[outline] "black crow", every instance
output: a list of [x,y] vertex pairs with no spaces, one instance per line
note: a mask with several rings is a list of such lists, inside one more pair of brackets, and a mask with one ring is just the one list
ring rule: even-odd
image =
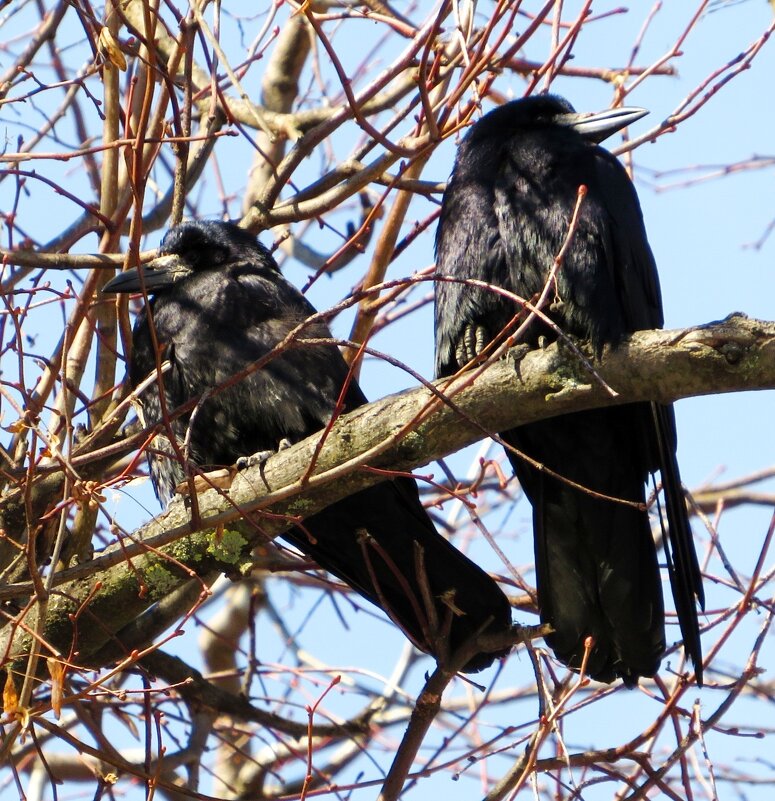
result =
[[[141,269],[122,273],[106,285],[104,292],[138,292],[142,286],[153,299],[135,321],[129,379],[133,387],[155,371],[158,362],[168,360],[172,367],[163,375],[164,401],[179,448],[187,441],[189,462],[202,467],[234,465],[241,456],[278,448],[283,439],[294,443],[326,427],[344,387],[344,412],[367,402],[355,380],[348,382],[348,367],[335,344],[309,344],[282,350],[266,364],[221,391],[217,390],[258,360],[268,356],[287,334],[316,312],[300,292],[284,279],[269,251],[248,232],[231,223],[197,221],[175,226],[164,236],[159,257]],[[282,536],[388,614],[420,649],[439,657],[440,634],[448,629],[447,647],[453,650],[480,632],[506,632],[512,621],[508,599],[488,575],[438,534],[420,501],[415,481],[397,476],[332,504]],[[159,499],[169,501],[185,474],[168,438],[158,435],[148,463]],[[159,422],[164,417],[157,380],[139,395],[147,425]],[[417,546],[421,547],[426,583],[434,600],[438,631],[432,631],[418,573]],[[465,671],[480,671],[505,653],[479,653],[467,663]],[[326,325],[316,321],[303,331],[306,338],[331,338]],[[202,399],[194,411],[174,416],[175,409],[194,399]]]
[[[490,112],[473,126],[461,142],[443,201],[436,242],[438,276],[479,280],[531,301],[540,296],[569,232],[581,185],[586,188],[573,231],[543,312],[568,336],[589,341],[598,356],[606,345],[614,347],[631,331],[663,327],[663,315],[658,277],[634,187],[621,163],[597,143],[647,112],[640,109],[615,109],[592,115],[577,114],[566,100],[546,94],[510,102]],[[698,683],[702,682],[702,662],[696,602],[705,603],[676,457],[677,440],[672,405],[640,403],[561,416],[502,432],[510,460],[533,509],[537,592],[542,621],[555,628],[547,640],[559,660],[578,670],[590,635],[593,642],[586,673],[607,683],[620,676],[628,686],[657,672],[665,648],[664,607],[656,551],[647,513],[632,504],[645,504],[646,483],[655,470],[661,473],[668,532],[665,544],[669,576],[685,647],[693,662]],[[494,292],[461,283],[436,282],[436,375],[453,375],[498,336],[520,310],[519,305]],[[535,316],[518,341],[532,347],[557,335]],[[517,450],[550,470],[537,469],[518,455]],[[552,472],[593,492],[597,497],[553,476]],[[628,501],[627,505],[600,496]]]

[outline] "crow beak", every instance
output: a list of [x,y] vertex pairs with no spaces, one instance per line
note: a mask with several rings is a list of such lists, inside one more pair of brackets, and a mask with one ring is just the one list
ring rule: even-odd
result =
[[102,289],[102,294],[121,293],[131,293],[145,291],[146,294],[153,294],[167,289],[191,272],[190,266],[179,256],[175,254],[160,256],[146,264],[119,274],[109,281]]
[[649,113],[646,109],[635,107],[621,107],[596,113],[569,113],[557,116],[554,120],[559,124],[571,128],[588,140],[598,144],[619,130],[635,122]]

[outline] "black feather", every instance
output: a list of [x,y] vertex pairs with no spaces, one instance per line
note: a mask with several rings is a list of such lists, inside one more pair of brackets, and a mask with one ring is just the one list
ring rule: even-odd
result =
[[[598,355],[606,345],[616,347],[629,332],[663,326],[659,281],[635,190],[620,162],[596,143],[630,119],[643,115],[640,109],[597,115],[595,127],[561,98],[541,95],[509,103],[484,116],[462,140],[444,198],[437,235],[437,274],[484,281],[529,300],[540,295],[569,232],[580,185],[587,187],[575,230],[557,275],[556,296],[544,311],[568,335],[591,342]],[[619,675],[628,685],[657,672],[665,647],[663,601],[656,552],[647,514],[632,506],[595,497],[540,471],[510,451],[508,455],[533,509],[538,597],[542,620],[556,629],[547,640],[560,660],[579,669],[587,635],[595,640],[586,671],[594,678],[609,682]],[[602,495],[643,505],[649,475],[659,470],[665,495],[669,573],[685,647],[702,682],[702,662],[696,601],[703,603],[702,585],[676,459],[676,437],[672,405],[635,404],[557,417],[500,433],[510,445],[564,477]],[[495,292],[454,282],[436,282],[436,369],[439,376],[455,374],[474,354],[466,343],[492,341],[521,309]],[[520,341],[536,347],[540,337],[555,338],[553,331],[536,317]]]
[[[173,418],[172,430],[179,445],[187,439],[189,460],[199,466],[232,465],[242,456],[277,448],[284,438],[294,443],[322,429],[330,420],[348,376],[348,367],[336,346],[320,344],[291,347],[221,391],[208,394],[268,355],[293,329],[316,311],[282,275],[270,253],[251,235],[231,223],[190,222],[171,229],[162,241],[161,256],[142,271],[118,276],[104,291],[136,291],[144,282],[155,295],[147,310],[139,315],[134,328],[130,380],[134,387],[157,368],[157,354],[172,365],[163,378],[165,405],[169,413],[193,399],[201,399],[194,411]],[[439,657],[438,632],[432,631],[417,572],[417,551],[419,545],[440,631],[450,624],[448,647],[454,650],[481,631],[505,631],[511,624],[510,604],[495,581],[438,534],[420,502],[416,483],[406,477],[381,482],[329,506],[283,536],[373,603],[382,606],[419,648]],[[168,438],[157,436],[149,463],[158,497],[168,501],[185,474]],[[147,424],[162,420],[162,402],[155,382],[140,395]],[[343,399],[346,412],[367,402],[356,382],[351,381]],[[479,653],[469,661],[465,670],[479,671],[505,652]],[[318,321],[305,328],[304,338],[331,338],[327,327]]]

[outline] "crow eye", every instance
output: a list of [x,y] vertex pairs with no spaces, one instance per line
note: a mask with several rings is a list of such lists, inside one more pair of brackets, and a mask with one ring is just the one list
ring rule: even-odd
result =
[[180,254],[185,260],[194,270],[198,270],[221,266],[229,260],[229,248],[215,246],[207,243],[193,243],[184,249]]
[[209,253],[210,261],[212,265],[222,265],[229,259],[229,250],[226,248],[212,248]]

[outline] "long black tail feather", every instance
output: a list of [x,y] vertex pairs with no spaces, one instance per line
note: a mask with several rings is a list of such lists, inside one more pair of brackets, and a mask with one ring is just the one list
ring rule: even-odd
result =
[[654,422],[667,519],[667,536],[663,538],[670,582],[685,649],[694,665],[697,683],[701,687],[703,679],[703,668],[697,604],[704,610],[705,601],[701,575],[689,522],[676,454],[676,443],[675,426],[672,407],[656,403],[651,404]]

